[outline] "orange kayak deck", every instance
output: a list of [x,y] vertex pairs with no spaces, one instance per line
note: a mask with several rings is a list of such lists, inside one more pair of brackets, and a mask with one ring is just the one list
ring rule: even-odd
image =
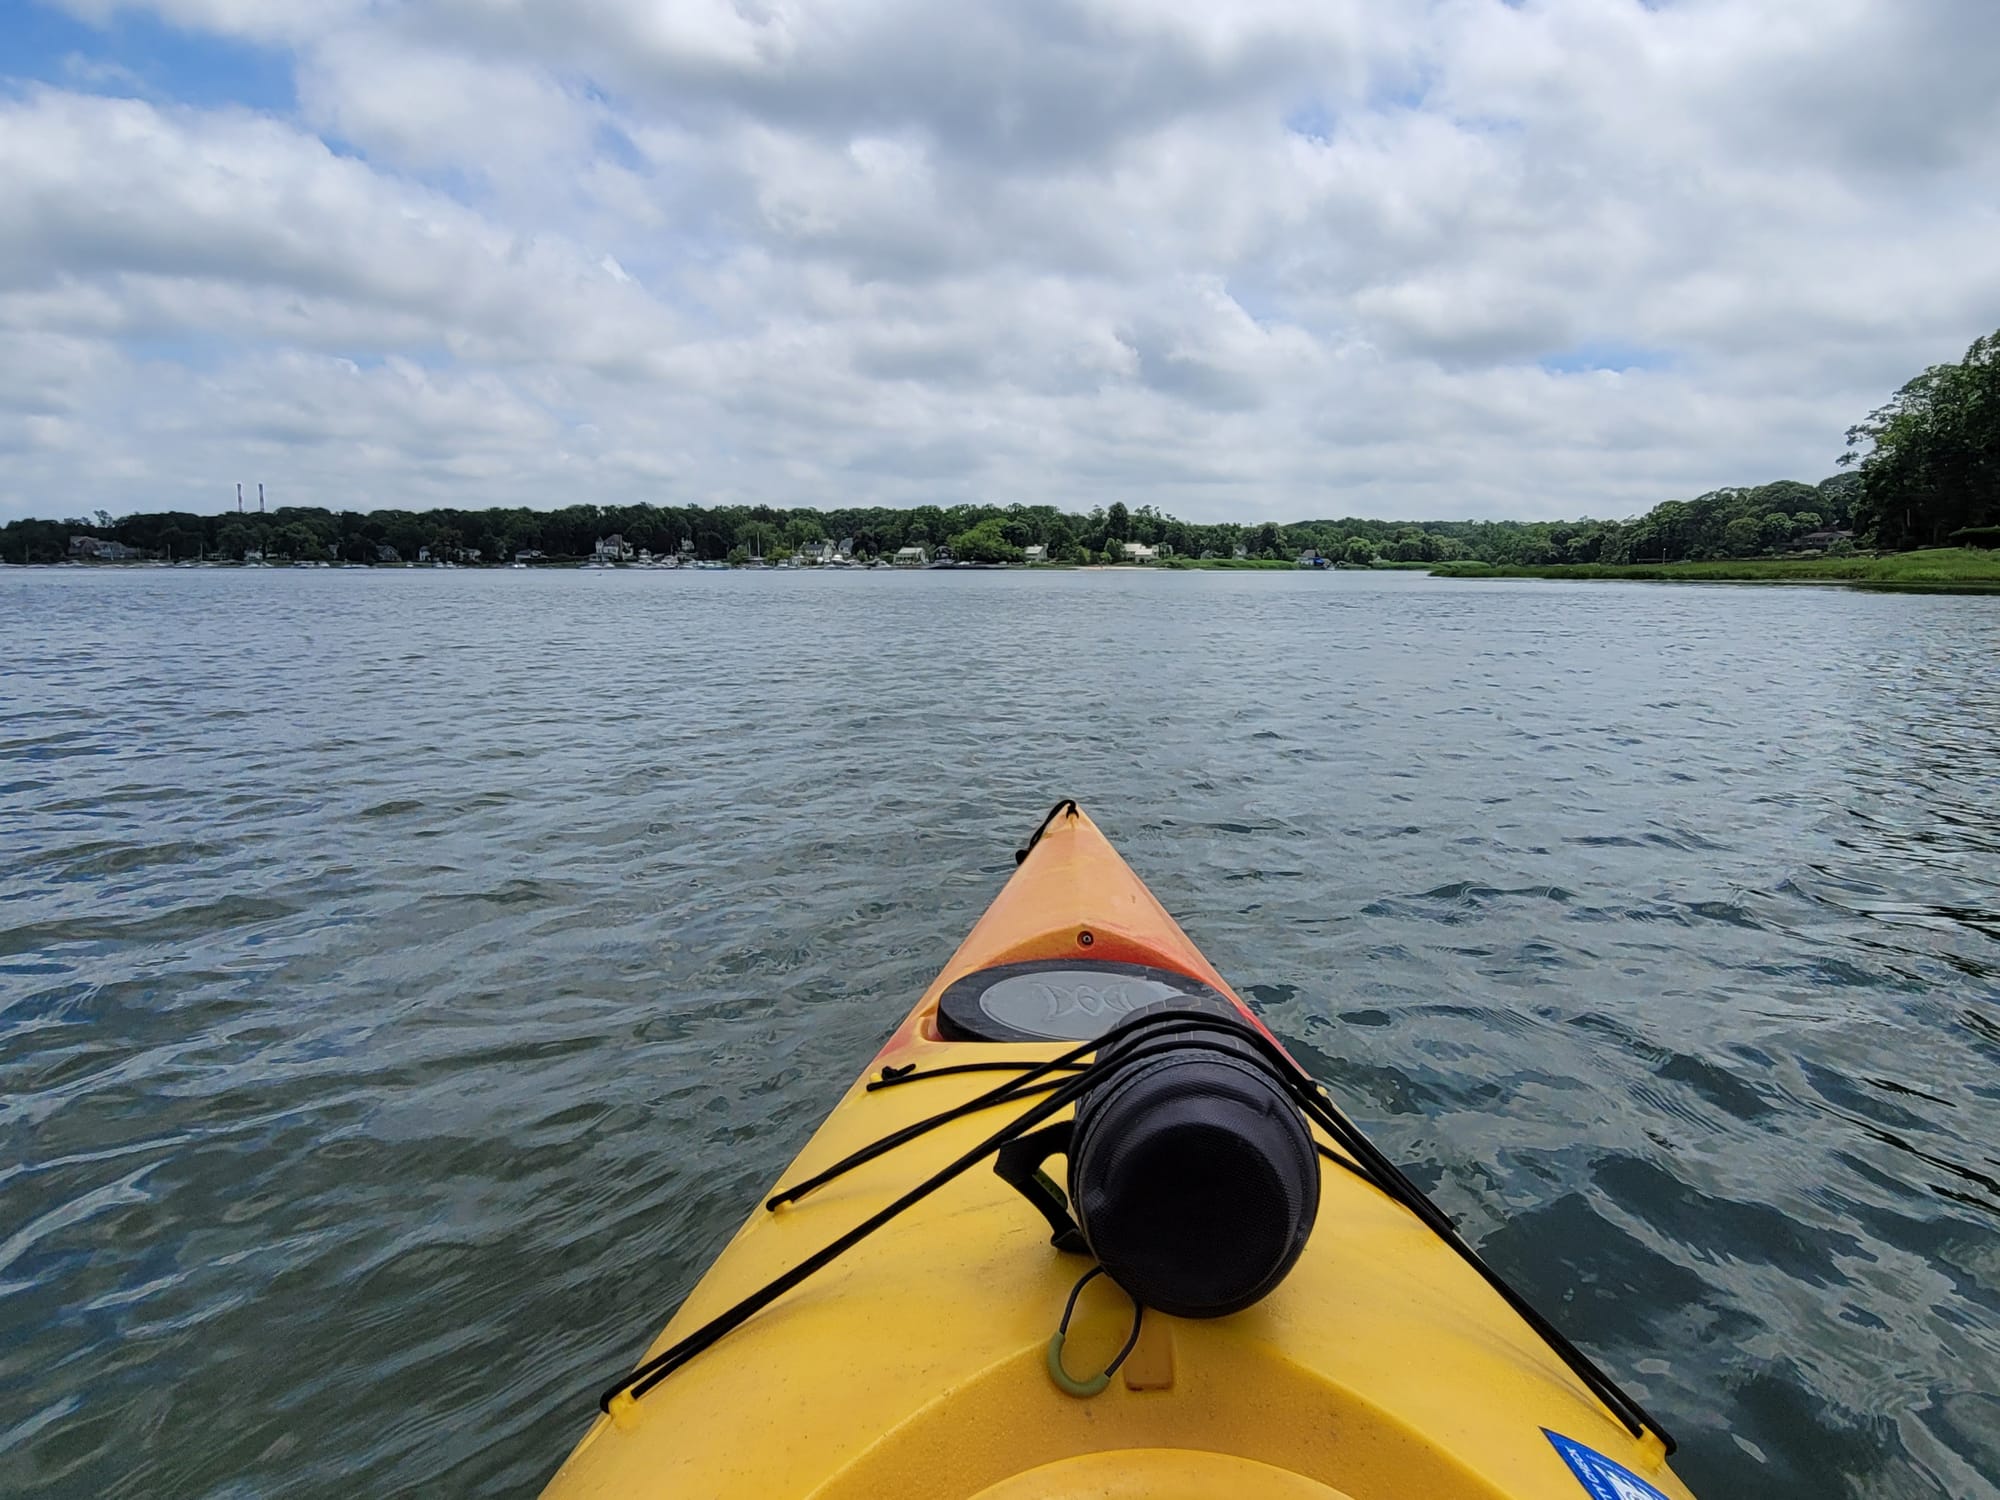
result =
[[963,941],[878,1056],[878,1065],[920,1061],[928,1044],[949,1044],[938,1029],[939,1000],[953,985],[974,974],[1006,966],[1041,961],[1072,960],[1096,965],[1125,964],[1184,975],[1228,999],[1245,1019],[1271,1035],[1114,848],[1095,823],[1071,801],[1054,809],[1023,853],[1021,865]]

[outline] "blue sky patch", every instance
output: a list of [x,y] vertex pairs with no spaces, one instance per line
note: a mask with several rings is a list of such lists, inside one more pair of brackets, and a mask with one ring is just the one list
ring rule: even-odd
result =
[[204,107],[235,106],[274,112],[291,112],[297,106],[292,60],[288,52],[171,27],[147,15],[120,12],[101,28],[30,0],[0,0],[0,32],[8,41],[0,71],[11,81],[30,80],[79,91],[162,100]]
[[120,346],[133,358],[148,362],[165,362],[194,372],[210,372],[221,368],[229,357],[242,347],[244,340],[204,333],[182,333],[129,334],[120,339]]
[[1225,284],[1226,294],[1256,323],[1266,326],[1284,320],[1285,314],[1278,292],[1261,276],[1248,274],[1240,276],[1231,276]]
[[650,164],[644,154],[625,131],[612,123],[602,122],[597,127],[593,136],[597,154],[619,166],[637,172],[646,172]]
[[1309,101],[1294,108],[1284,117],[1283,124],[1288,131],[1320,144],[1331,141],[1338,119],[1325,104],[1319,101]]
[[1667,369],[1673,362],[1673,355],[1668,351],[1614,341],[1587,341],[1569,350],[1545,357],[1539,361],[1540,366],[1551,373],[1570,374],[1594,371],[1630,372]]

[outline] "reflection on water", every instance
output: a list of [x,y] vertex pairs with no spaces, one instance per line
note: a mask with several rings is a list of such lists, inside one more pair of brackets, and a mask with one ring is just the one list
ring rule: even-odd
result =
[[0,587],[0,1492],[198,1496],[520,1492],[550,1473],[591,1411],[591,1393],[642,1346],[1007,876],[1013,847],[1058,794],[1081,798],[1227,976],[1498,1263],[1682,1436],[1681,1472],[1707,1497],[1983,1496],[2000,1483],[2000,599],[1327,576],[166,573],[4,570]]

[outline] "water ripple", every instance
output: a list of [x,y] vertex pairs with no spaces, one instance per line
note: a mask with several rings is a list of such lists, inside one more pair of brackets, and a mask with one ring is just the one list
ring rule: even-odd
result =
[[651,1335],[1004,879],[1020,834],[1059,793],[1084,799],[1226,974],[1496,1262],[1680,1433],[1683,1473],[1708,1497],[2000,1495],[2000,775],[2000,600],[1774,591],[1442,584],[1408,577],[221,573],[0,569],[0,1389],[0,1493],[223,1496],[524,1492],[547,1476],[590,1414],[590,1393]]

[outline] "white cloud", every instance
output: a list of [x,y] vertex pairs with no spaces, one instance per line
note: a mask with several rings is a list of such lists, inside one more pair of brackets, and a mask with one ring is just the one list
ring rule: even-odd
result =
[[514,229],[489,220],[445,196],[384,176],[291,126],[239,112],[164,111],[144,102],[39,90],[0,109],[0,302],[9,323],[63,323],[63,302],[112,326],[125,317],[135,333],[299,338],[368,349],[370,329],[401,327],[405,337],[489,361],[533,360],[642,371],[672,334],[672,318],[554,230]]
[[528,60],[495,61],[417,44],[411,39],[376,29],[358,28],[325,35],[304,53],[296,74],[300,105],[306,122],[320,133],[366,151],[372,159],[397,167],[436,172],[470,171],[490,177],[527,169],[542,177],[556,164],[573,160],[589,149],[595,124],[590,106]]
[[[296,66],[297,118],[178,108],[35,86],[0,103],[0,515],[36,510],[51,488],[112,509],[202,501],[251,454],[292,500],[559,503],[580,497],[835,503],[942,499],[1151,501],[1194,517],[1624,513],[1716,484],[1828,473],[1845,428],[1914,371],[2000,323],[2000,13],[1986,0],[1675,0],[1177,3],[1093,0],[1035,7],[767,0],[436,0],[429,5],[152,0],[163,20],[286,52]],[[69,85],[120,88],[115,67],[82,61]],[[66,0],[99,21],[140,0]]]
[[101,26],[130,13],[151,14],[175,26],[257,41],[285,41],[309,38],[348,16],[366,11],[371,0],[55,0],[64,10]]

